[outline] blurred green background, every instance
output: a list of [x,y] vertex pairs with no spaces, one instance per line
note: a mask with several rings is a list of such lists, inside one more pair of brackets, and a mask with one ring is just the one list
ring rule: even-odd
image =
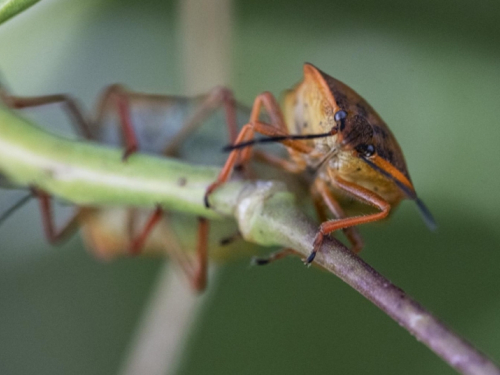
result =
[[[247,103],[265,89],[277,94],[301,80],[303,62],[311,62],[361,93],[390,125],[404,151],[415,186],[440,223],[437,233],[428,232],[411,202],[404,202],[391,221],[361,227],[366,243],[363,258],[493,358],[500,359],[500,234],[498,228],[500,189],[498,103],[500,96],[500,3],[486,0],[428,1],[379,0],[333,1],[240,1],[235,1],[232,84],[238,98]],[[302,374],[306,373],[373,374],[453,374],[449,367],[366,300],[336,278],[313,268],[307,269],[296,259],[288,259],[268,267],[248,269],[248,258],[223,267],[212,297],[189,343],[180,374]],[[0,374],[115,374],[161,263],[152,259],[124,259],[108,264],[99,263],[86,253],[78,236],[60,248],[50,248],[43,239],[37,206],[32,203],[0,228]],[[46,0],[0,27],[0,72],[12,91],[21,96],[68,92],[82,99],[90,109],[103,86],[119,82],[141,91],[177,93],[181,90],[177,10],[174,1],[82,1]]]

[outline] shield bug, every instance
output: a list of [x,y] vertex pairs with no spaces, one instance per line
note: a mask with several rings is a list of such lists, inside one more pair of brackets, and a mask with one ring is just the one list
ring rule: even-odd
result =
[[[241,130],[235,144],[225,148],[231,152],[218,178],[207,190],[204,203],[209,207],[209,194],[228,179],[236,163],[247,163],[251,157],[252,147],[255,143],[280,142],[285,145],[290,159],[282,159],[261,153],[258,158],[290,172],[310,174],[311,193],[322,222],[312,245],[312,251],[305,261],[308,265],[313,261],[326,235],[342,229],[356,254],[364,245],[354,226],[383,219],[404,199],[414,200],[429,228],[434,229],[436,224],[429,211],[417,195],[409,174],[401,148],[389,128],[372,107],[354,90],[307,62],[304,66],[304,79],[293,88],[285,93],[281,109],[272,93],[264,92],[255,98],[250,120]],[[346,196],[374,209],[367,213],[350,217],[346,216],[342,204]],[[269,121],[261,121],[261,108],[266,110]],[[336,219],[326,220],[325,206]],[[255,133],[263,134],[269,138],[254,139]]]

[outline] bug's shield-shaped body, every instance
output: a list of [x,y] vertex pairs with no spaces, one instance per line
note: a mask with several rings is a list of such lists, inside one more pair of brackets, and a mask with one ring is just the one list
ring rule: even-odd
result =
[[[204,203],[209,207],[208,196],[219,186],[228,180],[238,162],[243,164],[249,161],[254,143],[280,142],[287,147],[291,161],[262,153],[257,154],[260,160],[292,173],[307,172],[311,185],[311,193],[321,224],[312,245],[312,251],[305,261],[309,265],[320,250],[325,236],[339,230],[344,231],[353,252],[359,252],[364,245],[354,226],[385,219],[394,207],[404,198],[415,200],[427,224],[431,229],[435,228],[434,220],[422,201],[418,199],[411,181],[401,149],[388,127],[368,103],[349,87],[309,64],[304,65],[304,80],[285,94],[283,108],[279,107],[272,93],[266,92],[256,96],[249,121],[241,130],[234,144],[228,148],[231,152],[217,179],[207,190]],[[344,195],[360,203],[366,208],[370,205],[373,209],[362,215],[349,216],[342,205]],[[264,108],[270,119],[266,122],[259,117]],[[269,138],[254,139],[257,132]],[[332,214],[336,219],[327,220]],[[267,264],[269,259],[258,264]]]
[[[370,105],[351,88],[309,64],[304,65],[304,80],[287,92],[284,99],[283,110],[286,123],[290,134],[308,134],[325,133],[336,127],[336,134],[328,137],[312,139],[307,141],[314,149],[313,153],[307,155],[290,150],[293,160],[299,164],[304,164],[316,173],[316,177],[325,180],[336,194],[334,178],[336,176],[374,192],[394,207],[405,197],[412,199],[415,195],[402,152],[394,136],[385,123]],[[347,115],[343,121],[337,122],[334,115],[344,110]],[[400,186],[406,187],[404,192]]]

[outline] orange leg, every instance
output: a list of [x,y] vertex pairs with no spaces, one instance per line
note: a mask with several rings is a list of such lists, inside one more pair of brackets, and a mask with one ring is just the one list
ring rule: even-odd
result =
[[[254,131],[267,136],[282,136],[289,135],[289,132],[285,122],[280,108],[276,100],[272,94],[268,92],[264,92],[256,97],[253,105],[249,124],[254,124]],[[299,152],[306,154],[312,151],[304,142],[293,140],[283,140],[281,143]],[[266,110],[269,117],[270,124],[264,123],[259,121],[262,105]],[[251,156],[252,147],[248,147],[242,150],[242,161],[243,163],[249,160]],[[246,140],[253,139],[253,132],[252,136]]]
[[[176,240],[176,234],[172,231],[168,215],[158,207],[148,220],[139,234],[132,239],[129,253],[135,255],[139,253],[143,247],[147,238],[151,233],[155,225],[158,224],[160,219],[167,223],[162,227],[170,240],[164,246],[170,257],[179,265],[183,272],[187,277],[192,288],[196,291],[203,291],[206,287],[207,279],[208,257],[208,245],[209,223],[205,218],[198,218],[198,237],[196,254],[194,260],[189,257],[181,248],[178,240]],[[136,219],[137,215],[134,209],[129,215],[129,226],[131,233],[135,233]]]
[[47,105],[61,103],[75,124],[77,132],[82,134],[87,139],[94,139],[88,122],[76,101],[68,95],[60,94],[32,97],[19,97],[8,94],[6,90],[0,86],[0,100],[4,102],[9,107],[15,109],[20,109]]
[[217,108],[223,106],[226,118],[226,123],[229,136],[229,140],[232,144],[236,140],[238,133],[238,129],[236,111],[236,103],[232,92],[230,89],[223,87],[214,87],[203,99],[191,117],[187,120],[182,129],[170,142],[164,150],[163,154],[172,156],[177,154],[179,146],[193,133],[197,130],[206,118]]
[[160,221],[163,215],[163,211],[161,207],[157,207],[146,223],[143,229],[136,237],[132,239],[129,249],[129,253],[133,255],[139,254],[145,243],[148,237],[154,228]]
[[[171,102],[175,102],[176,98],[163,95],[156,95],[132,92],[118,85],[113,85],[106,90],[99,102],[95,123],[96,126],[100,126],[108,112],[117,112],[122,130],[126,149],[124,155],[124,160],[139,148],[131,118],[131,110],[136,104],[152,102],[167,105]],[[161,153],[167,155],[172,156],[176,154],[180,145],[193,133],[214,110],[222,105],[224,108],[230,141],[234,143],[237,133],[237,123],[234,98],[232,92],[228,88],[218,87],[209,92],[203,99],[192,115],[187,119],[182,128],[164,149]],[[174,256],[189,277],[194,288],[200,290],[204,288],[206,283],[206,253],[208,233],[208,222],[204,219],[200,219],[199,240],[196,265],[192,266],[190,261],[178,254]],[[138,254],[144,245],[153,228],[162,219],[167,220],[159,207],[151,216],[140,233],[131,240],[130,254]],[[129,215],[129,226],[131,233],[135,233],[135,216],[133,210]]]
[[32,189],[33,195],[37,197],[39,202],[42,215],[42,219],[45,235],[48,241],[52,244],[57,243],[67,238],[78,229],[79,221],[81,214],[80,208],[67,222],[61,229],[57,230],[54,223],[50,195],[41,190],[35,188]]
[[122,130],[123,138],[125,145],[125,150],[122,159],[126,162],[127,158],[138,150],[138,143],[134,128],[132,124],[130,113],[129,93],[120,85],[113,85],[106,89],[105,93],[99,103],[98,107],[96,124],[101,124],[104,114],[110,110],[113,110],[117,112],[120,120],[119,122]]
[[321,246],[325,236],[328,234],[337,230],[383,219],[388,215],[391,207],[389,203],[373,192],[363,187],[343,179],[337,176],[332,181],[334,185],[355,198],[372,206],[380,210],[380,212],[368,215],[352,217],[328,221],[321,224],[318,232],[315,238],[313,250],[306,260],[307,265],[312,262]]
[[[0,100],[4,102],[9,108],[20,109],[61,103],[71,118],[77,132],[84,136],[87,139],[94,139],[88,122],[76,101],[68,95],[60,94],[50,95],[35,97],[22,97],[10,95],[5,89],[0,86]],[[61,229],[57,230],[54,223],[50,195],[41,190],[34,188],[31,193],[38,198],[40,205],[44,230],[47,240],[51,243],[56,243],[65,239],[78,229],[79,221],[82,212],[79,208],[74,215],[67,222]]]
[[[346,216],[343,210],[328,188],[327,184],[320,179],[316,179],[311,190],[315,204],[316,209],[322,222],[327,221],[324,210],[323,202],[327,207],[332,214],[338,219],[344,219]],[[350,250],[357,254],[360,252],[363,247],[363,241],[359,233],[355,227],[347,227],[342,229],[352,246]]]
[[190,278],[191,284],[194,289],[198,291],[203,291],[206,287],[207,274],[208,262],[208,243],[209,223],[207,219],[199,217],[198,236],[198,241],[196,258],[195,263],[194,270]]
[[[237,123],[234,98],[232,93],[229,89],[222,87],[216,87],[203,99],[197,109],[184,124],[182,128],[164,149],[163,154],[172,156],[176,154],[179,146],[188,138],[217,107],[223,106],[225,111],[226,119],[230,141],[234,143],[237,133]],[[108,111],[117,111],[123,131],[126,148],[124,159],[137,150],[138,145],[130,115],[130,108],[138,101],[163,101],[167,102],[170,98],[166,96],[129,92],[119,85],[115,85],[108,88],[99,103],[95,124],[100,125]],[[157,209],[151,216],[142,231],[131,242],[130,253],[135,254],[139,253],[152,230],[162,217],[162,211]],[[200,255],[196,264],[202,264],[193,268],[183,267],[190,278],[195,289],[204,289],[206,274],[206,260],[202,261]],[[206,253],[206,242],[208,232],[204,234],[208,229],[208,223],[204,219],[200,224],[199,254]],[[129,227],[133,234],[135,223],[134,215],[132,212],[129,216]],[[185,260],[178,258],[180,264],[186,264]]]
[[[283,119],[281,111],[274,97],[269,92],[258,95],[254,103],[249,123],[244,126],[236,139],[236,143],[241,143],[253,139],[255,132],[268,136],[283,136],[289,134]],[[238,160],[244,166],[251,158],[252,146],[241,149],[232,150],[224,166],[215,182],[209,186],[206,192],[204,201],[206,206],[209,207],[208,196],[218,187],[228,180]],[[302,141],[292,140],[287,139],[281,142],[286,146],[296,151],[303,153],[309,153],[313,150]],[[269,116],[271,124],[264,123],[259,121],[262,105],[265,108]]]
[[[110,112],[114,112],[118,114],[124,138],[125,147],[124,160],[125,160],[138,149],[138,142],[132,122],[130,113],[134,106],[146,103],[154,103],[167,106],[178,98],[172,96],[149,94],[128,91],[123,87],[119,85],[113,85],[106,89],[99,102],[94,126],[100,126],[103,122],[105,115]],[[187,119],[182,128],[162,151],[158,150],[159,153],[170,156],[176,155],[179,147],[192,133],[198,129],[205,119],[217,108],[221,106],[224,107],[230,142],[235,140],[237,133],[237,123],[235,105],[235,101],[231,90],[223,87],[216,87],[209,92],[202,100],[192,115]]]
[[[81,133],[87,139],[94,139],[88,120],[84,116],[77,103],[74,99],[67,95],[61,94],[50,95],[37,97],[21,97],[9,95],[6,90],[0,87],[0,99],[8,106],[15,109],[21,109],[59,103],[62,103],[76,126],[76,130]],[[78,229],[80,214],[81,210],[77,209],[76,213],[67,222],[61,229],[57,230],[54,225],[52,206],[50,195],[41,190],[34,188],[32,193],[39,199],[45,235],[50,243],[57,243],[68,237]],[[118,107],[128,145],[123,158],[135,151],[134,144],[135,135],[131,126],[126,97],[119,97]]]
[[[198,220],[198,234],[196,255],[193,261],[180,247],[177,241],[167,243],[166,249],[173,260],[175,260],[189,280],[190,284],[194,290],[199,292],[204,290],[206,287],[207,279],[208,257],[208,245],[209,223],[207,219],[199,217]],[[170,225],[166,225],[166,230],[170,232],[169,238],[176,238],[175,233],[171,232]],[[168,223],[168,217],[165,217]]]

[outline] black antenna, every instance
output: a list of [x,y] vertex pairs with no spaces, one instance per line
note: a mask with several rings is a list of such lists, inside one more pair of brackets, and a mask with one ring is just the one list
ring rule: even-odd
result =
[[29,193],[29,194],[20,199],[13,205],[0,216],[0,226],[16,211],[28,202],[33,197],[32,193]]
[[422,200],[418,198],[415,192],[410,189],[405,185],[398,180],[392,175],[378,166],[370,160],[366,158],[361,157],[367,164],[375,170],[381,173],[388,178],[395,182],[398,187],[412,200],[416,202],[417,206],[422,217],[425,223],[429,230],[434,231],[437,229],[437,225],[433,216],[429,210],[425,205]]
[[435,231],[437,228],[437,224],[433,216],[429,210],[425,205],[422,200],[421,200],[417,197],[415,200],[416,203],[423,220],[429,229],[431,231]]
[[229,152],[238,149],[240,149],[251,146],[258,143],[267,143],[280,142],[286,140],[305,140],[309,139],[322,138],[334,135],[335,131],[333,130],[326,133],[315,134],[299,135],[287,135],[256,139],[232,145],[228,145],[223,148],[223,152]]

